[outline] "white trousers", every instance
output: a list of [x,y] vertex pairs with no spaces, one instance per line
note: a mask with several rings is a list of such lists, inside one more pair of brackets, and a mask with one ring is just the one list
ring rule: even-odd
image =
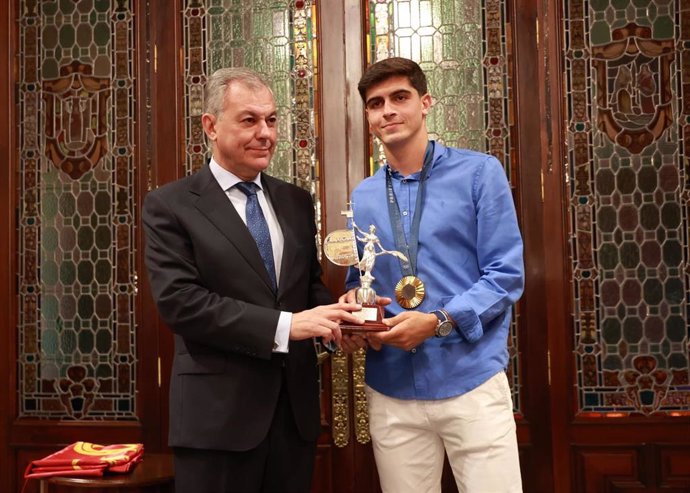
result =
[[500,372],[480,386],[463,395],[443,400],[404,400],[388,397],[370,388],[366,387],[373,449],[383,493],[425,493],[440,492],[445,448],[460,493],[518,493],[522,491],[515,423],[509,386],[505,372]]

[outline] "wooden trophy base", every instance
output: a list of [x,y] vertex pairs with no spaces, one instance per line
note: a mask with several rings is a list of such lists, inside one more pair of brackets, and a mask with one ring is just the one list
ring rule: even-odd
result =
[[384,318],[384,309],[382,306],[373,304],[362,304],[362,310],[358,312],[352,312],[352,314],[360,318],[363,322],[361,325],[357,324],[341,323],[340,326],[341,331],[346,334],[353,333],[374,332],[390,330],[390,327],[382,323],[382,319]]

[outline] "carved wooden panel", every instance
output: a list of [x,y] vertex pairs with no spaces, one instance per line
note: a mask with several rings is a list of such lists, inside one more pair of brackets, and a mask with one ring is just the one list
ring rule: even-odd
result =
[[634,491],[634,489],[642,489],[646,486],[640,477],[640,461],[641,452],[639,448],[632,447],[626,448],[613,447],[609,448],[598,447],[576,450],[575,454],[576,470],[576,491],[590,492],[619,491]]
[[574,451],[575,473],[575,484],[574,491],[580,492],[643,493],[669,492],[677,493],[690,491],[690,451],[687,446],[666,446],[654,444],[645,444],[637,446],[614,446],[576,447]]
[[683,491],[690,491],[690,448],[681,446],[667,446],[660,449],[659,460],[659,483],[661,488],[679,488]]

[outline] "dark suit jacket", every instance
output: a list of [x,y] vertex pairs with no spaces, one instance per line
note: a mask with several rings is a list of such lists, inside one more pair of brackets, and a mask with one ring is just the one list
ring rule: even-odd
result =
[[[267,435],[281,386],[281,365],[271,358],[279,311],[298,312],[332,300],[320,279],[321,271],[316,255],[314,212],[311,198],[305,190],[262,174],[262,183],[274,208],[284,236],[284,248],[278,294],[274,294],[255,242],[230,201],[206,166],[195,174],[148,193],[143,208],[143,223],[147,238],[146,259],[152,291],[162,318],[175,334],[175,354],[171,376],[169,445],[173,446],[240,451],[254,448]],[[299,431],[303,439],[316,440],[320,430],[316,356],[313,340],[290,341],[285,370],[289,397]]]

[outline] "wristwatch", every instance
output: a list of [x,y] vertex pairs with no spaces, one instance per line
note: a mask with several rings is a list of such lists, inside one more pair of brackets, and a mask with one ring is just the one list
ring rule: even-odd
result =
[[435,329],[435,336],[440,338],[448,336],[452,331],[454,325],[449,316],[445,310],[435,310],[431,312],[439,319],[439,320]]

